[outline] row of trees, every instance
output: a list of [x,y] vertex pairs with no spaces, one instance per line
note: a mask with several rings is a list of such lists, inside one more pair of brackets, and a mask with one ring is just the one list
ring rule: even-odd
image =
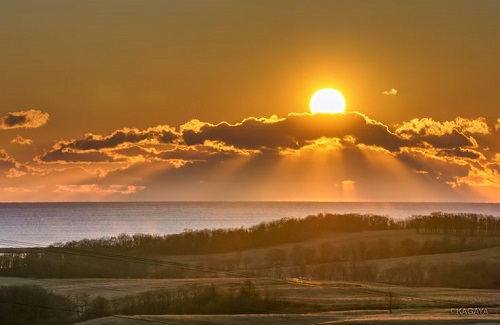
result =
[[69,298],[59,295],[54,294],[38,286],[28,285],[4,286],[0,287],[0,324],[45,324],[60,325],[73,323],[78,319],[74,304]]
[[500,235],[500,218],[498,217],[467,213],[457,214],[444,213],[440,212],[436,212],[429,215],[419,215],[402,222],[406,228],[410,228],[415,229],[420,232],[443,234],[466,235],[474,236],[475,235],[480,235],[495,236]]
[[146,314],[150,315],[159,314],[255,314],[320,311],[319,306],[280,300],[267,290],[259,290],[252,281],[246,280],[239,287],[219,288],[214,285],[173,290],[163,289],[149,291],[110,300],[99,298],[99,309],[94,308],[98,304],[90,302],[89,309],[92,313],[131,315]]
[[350,244],[339,245],[335,246],[328,242],[312,246],[294,245],[291,249],[279,248],[272,248],[266,253],[265,262],[265,266],[271,267],[282,266],[293,266],[331,262],[354,261],[362,261],[396,257],[423,255],[440,254],[476,250],[500,245],[500,239],[471,238],[465,238],[445,237],[438,239],[428,239],[423,241],[419,241],[412,238],[405,238],[399,241],[390,241],[386,239],[380,239],[372,241],[362,241]]
[[64,243],[56,243],[52,247],[114,251],[115,252],[129,251],[152,255],[156,254],[167,255],[220,253],[271,246],[279,244],[304,241],[327,233],[340,232],[351,232],[371,230],[384,230],[398,227],[393,219],[383,216],[371,215],[349,214],[338,215],[328,214],[320,214],[303,218],[285,218],[268,222],[264,222],[250,228],[201,230],[188,230],[179,234],[163,235],[137,234],[133,235],[121,234],[116,237],[105,237],[98,239],[86,239]]
[[401,263],[387,268],[381,269],[377,264],[364,261],[350,261],[288,267],[277,267],[267,270],[264,275],[276,277],[284,279],[289,278],[297,278],[314,280],[370,282],[377,282],[408,286],[424,286],[468,288],[500,289],[500,280],[498,276],[500,272],[500,263],[488,261],[462,262],[446,262],[435,264],[425,264],[420,261],[416,261],[408,263]]
[[334,245],[329,242],[324,242],[320,244],[305,246],[297,244],[288,249],[284,248],[273,248],[268,250],[265,258],[266,266],[271,267],[288,265],[292,266],[321,263],[336,261],[349,261],[356,260],[360,261],[387,258],[411,256],[450,253],[483,249],[500,245],[500,238],[494,237],[490,238],[478,237],[457,237],[447,236],[442,238],[421,240],[421,241],[408,237],[398,241],[394,240],[381,239],[369,241],[361,241],[349,244],[338,245]]
[[355,242],[348,244],[334,245],[328,241],[314,245],[304,245],[296,244],[289,248],[271,248],[261,257],[240,253],[223,256],[208,256],[195,265],[169,264],[164,264],[154,259],[136,258],[132,256],[112,255],[97,252],[81,254],[63,249],[47,250],[39,251],[35,249],[21,255],[17,253],[5,253],[0,256],[0,275],[7,276],[50,278],[79,278],[83,277],[136,278],[172,278],[205,277],[213,276],[212,272],[205,273],[204,270],[242,271],[253,268],[266,268],[307,265],[334,262],[347,262],[356,261],[360,262],[385,258],[458,252],[475,250],[498,246],[500,242],[500,238],[492,237],[441,236],[441,238],[431,238],[424,240],[418,240],[408,237],[398,240],[381,239]]
[[320,311],[321,307],[311,305],[280,300],[268,291],[259,290],[252,281],[246,280],[240,286],[223,289],[219,288],[214,285],[171,290],[164,289],[154,290],[112,299],[108,299],[100,296],[94,297],[84,293],[69,297],[54,294],[39,286],[27,285],[17,285],[0,287],[0,324],[68,324],[83,320],[111,315],[140,315],[179,314],[253,314],[299,312]]
[[32,249],[23,254],[15,253],[3,253],[0,257],[0,276],[30,277],[47,278],[144,278],[149,276],[153,269],[151,265],[137,261],[126,259],[115,259],[102,257],[98,255],[80,255],[82,254],[45,250],[41,251],[37,249]]
[[159,254],[167,255],[219,253],[250,249],[303,241],[329,233],[342,232],[355,232],[373,230],[402,229],[414,229],[418,232],[464,235],[484,235],[493,236],[500,235],[500,218],[475,214],[452,214],[436,212],[430,215],[420,216],[415,216],[409,219],[396,221],[386,216],[351,214],[336,215],[332,214],[320,214],[303,218],[285,218],[269,222],[264,222],[250,228],[201,230],[195,231],[189,230],[179,234],[163,235],[137,234],[133,235],[121,234],[115,237],[105,237],[98,239],[86,239],[64,243],[59,243],[52,245],[56,247],[82,249],[102,250],[118,252],[128,251],[151,255]]

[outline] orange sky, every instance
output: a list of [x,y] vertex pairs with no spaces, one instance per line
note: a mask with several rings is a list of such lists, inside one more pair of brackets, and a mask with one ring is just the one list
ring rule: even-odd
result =
[[[500,92],[496,89],[500,83],[500,3],[496,1],[275,1],[196,1],[190,0],[152,1],[27,1],[0,2],[0,201],[171,200],[472,201],[500,201]],[[336,115],[309,115],[308,101],[315,90],[327,87],[337,88],[347,99],[347,114]]]

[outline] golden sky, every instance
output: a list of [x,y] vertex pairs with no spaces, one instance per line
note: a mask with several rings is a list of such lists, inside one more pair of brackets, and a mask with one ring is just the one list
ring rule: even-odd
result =
[[[166,200],[477,201],[500,201],[500,14],[499,0],[384,1],[204,0],[151,0],[47,1],[0,1],[0,201]],[[347,98],[346,114],[310,115],[308,102],[315,90],[328,87],[337,89]]]

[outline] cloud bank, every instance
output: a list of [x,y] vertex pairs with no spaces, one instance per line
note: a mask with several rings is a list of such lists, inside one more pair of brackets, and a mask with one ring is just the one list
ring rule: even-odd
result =
[[[410,199],[415,195],[428,200],[455,200],[470,197],[474,199],[498,199],[493,190],[500,188],[500,161],[497,120],[491,125],[482,117],[471,119],[458,117],[449,121],[439,121],[429,118],[413,119],[391,127],[358,112],[350,112],[343,114],[291,114],[285,117],[272,116],[268,118],[251,117],[232,123],[224,121],[217,124],[193,120],[178,126],[160,125],[146,129],[122,128],[107,134],[87,134],[79,138],[60,140],[24,167],[3,152],[3,172],[6,178],[39,178],[44,180],[65,179],[65,183],[53,181],[50,189],[53,193],[78,195],[83,194],[124,195],[147,199],[298,199],[302,198],[379,200]],[[408,195],[401,194],[400,187],[408,188]],[[16,188],[15,184],[7,184],[9,188]]]

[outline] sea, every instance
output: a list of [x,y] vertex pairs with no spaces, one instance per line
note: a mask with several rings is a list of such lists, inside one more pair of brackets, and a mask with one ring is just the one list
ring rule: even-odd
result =
[[387,216],[398,219],[435,212],[464,213],[475,213],[487,215],[500,216],[500,203],[437,203],[343,202],[98,202],[72,203],[0,203],[0,247],[29,246],[44,246],[59,242],[64,242],[86,238],[90,239],[117,235],[122,233],[133,234],[139,233],[158,234],[171,234],[190,230],[249,227],[262,222],[287,217],[295,217],[299,218],[320,213],[342,214],[347,213],[374,214]]

